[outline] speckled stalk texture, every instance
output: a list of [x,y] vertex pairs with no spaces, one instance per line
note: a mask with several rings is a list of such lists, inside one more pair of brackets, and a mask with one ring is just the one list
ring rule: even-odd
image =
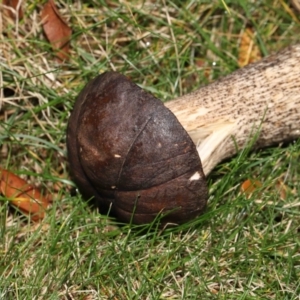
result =
[[205,175],[209,173],[219,162],[235,154],[247,144],[254,135],[258,135],[254,147],[257,148],[275,145],[282,142],[295,140],[300,137],[300,44],[287,48],[258,62],[238,70],[227,76],[215,82],[165,104],[175,115],[183,126],[187,130],[197,147],[202,163]]

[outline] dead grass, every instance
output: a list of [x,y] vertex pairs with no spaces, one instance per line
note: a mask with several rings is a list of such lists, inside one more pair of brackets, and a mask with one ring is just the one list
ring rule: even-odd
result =
[[[24,20],[14,21],[1,12],[0,17],[0,102],[0,147],[1,167],[7,168],[52,194],[55,201],[45,220],[39,224],[34,224],[9,207],[7,200],[2,196],[0,210],[0,298],[7,299],[253,299],[300,299],[299,181],[299,141],[286,146],[269,149],[255,153],[245,151],[232,160],[221,165],[210,176],[210,198],[207,213],[196,220],[177,228],[158,230],[154,224],[147,226],[122,226],[91,209],[76,192],[69,176],[66,158],[65,134],[66,124],[76,96],[85,83],[95,75],[108,70],[115,70],[125,74],[164,101],[186,93],[229,73],[238,68],[238,53],[242,34],[249,26],[256,34],[255,41],[263,56],[299,41],[299,13],[285,1],[113,1],[90,1],[57,1],[61,13],[65,16],[73,31],[69,61],[59,64],[43,34],[39,14],[41,7],[40,1],[24,1]],[[240,183],[249,177],[263,181],[263,187],[249,199],[239,192]],[[274,186],[279,179],[287,189],[284,201]]]

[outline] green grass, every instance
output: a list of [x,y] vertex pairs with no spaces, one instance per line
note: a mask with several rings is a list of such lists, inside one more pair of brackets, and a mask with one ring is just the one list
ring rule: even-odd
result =
[[[235,157],[216,167],[209,177],[210,197],[206,213],[195,220],[175,228],[160,229],[154,224],[142,226],[122,225],[92,209],[81,197],[70,180],[66,155],[65,135],[66,125],[77,94],[89,79],[106,70],[115,70],[127,75],[135,82],[165,101],[193,90],[239,68],[237,60],[241,33],[249,26],[256,32],[256,42],[263,56],[299,41],[300,25],[299,14],[285,1],[102,1],[67,1],[57,1],[61,13],[66,17],[73,30],[71,56],[70,62],[58,64],[42,33],[39,16],[41,6],[38,1],[26,1],[25,17],[17,26],[4,16],[1,35],[0,82],[2,89],[0,119],[0,147],[1,167],[9,169],[53,195],[54,203],[42,223],[35,224],[10,207],[8,200],[2,195],[0,207],[0,299],[248,299],[300,299],[300,168],[299,164],[300,142],[252,152],[247,148]],[[249,198],[240,192],[240,183],[249,178],[260,180],[264,185]],[[285,185],[286,195],[283,200],[276,185],[280,181]]]

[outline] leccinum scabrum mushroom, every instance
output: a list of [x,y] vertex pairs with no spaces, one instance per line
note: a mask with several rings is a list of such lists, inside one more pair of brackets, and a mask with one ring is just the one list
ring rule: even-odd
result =
[[[182,223],[194,218],[203,212],[207,199],[207,187],[199,158],[195,154],[197,149],[206,175],[222,160],[235,154],[237,149],[242,149],[253,135],[259,133],[254,147],[262,147],[299,138],[300,131],[300,45],[295,45],[235,72],[230,75],[196,91],[165,104],[166,109],[156,98],[145,92],[122,75],[113,72],[102,74],[89,83],[79,95],[68,125],[67,141],[70,167],[74,179],[83,193],[88,197],[94,196],[100,207],[109,208],[117,217],[126,222],[143,223],[151,222],[159,213],[166,214],[162,222]],[[196,146],[191,143],[191,138]]]

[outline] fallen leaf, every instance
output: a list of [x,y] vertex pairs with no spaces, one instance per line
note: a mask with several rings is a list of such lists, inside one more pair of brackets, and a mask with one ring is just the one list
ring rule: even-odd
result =
[[[242,193],[246,193],[244,194],[249,198],[252,194],[254,192],[258,189],[262,187],[262,183],[261,182],[257,180],[252,180],[248,179],[242,183],[240,189]],[[277,180],[276,184],[274,189],[274,186],[270,186],[265,188],[264,190],[269,190],[267,191],[273,190],[273,189],[276,191],[275,192],[279,193],[281,199],[284,200],[286,199],[286,194],[288,190],[287,186],[281,180]]]
[[42,10],[41,14],[43,25],[43,29],[47,38],[51,44],[53,49],[56,53],[57,57],[62,61],[68,58],[69,54],[69,43],[72,31],[66,22],[62,17],[57,9],[55,5],[54,0],[49,0],[44,6]]
[[258,47],[255,42],[255,36],[253,32],[250,28],[246,28],[241,37],[240,47],[239,48],[238,63],[240,67],[243,67],[253,62],[260,60],[262,56],[260,51]]
[[204,76],[208,79],[211,73],[211,67],[207,66],[207,64],[206,64],[204,59],[197,59],[195,62],[196,66],[203,69],[204,71]]
[[45,211],[51,202],[50,198],[42,195],[38,189],[31,185],[21,178],[13,173],[3,169],[0,169],[0,192],[6,197],[7,197],[11,204],[15,206],[25,213],[30,215],[30,216],[33,221],[37,221],[44,218],[45,214]]
[[280,195],[280,198],[283,200],[285,200],[287,196],[288,188],[282,180],[278,180],[276,184],[276,188]]
[[22,1],[23,0],[3,0],[3,5],[4,5],[8,8],[6,9],[8,13],[8,14],[12,19],[16,20],[16,19],[20,20],[23,18]]
[[262,184],[261,182],[257,180],[252,180],[248,179],[242,183],[241,188],[241,192],[245,193],[248,196],[246,197],[250,197],[253,192],[262,186]]

